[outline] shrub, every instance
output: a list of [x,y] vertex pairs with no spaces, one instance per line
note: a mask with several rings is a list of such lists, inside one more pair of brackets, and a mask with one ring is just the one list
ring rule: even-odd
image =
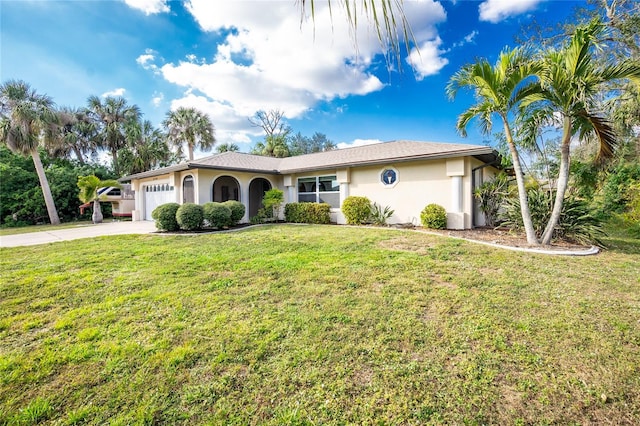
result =
[[286,222],[299,223],[326,224],[330,223],[330,205],[326,203],[314,203],[304,202],[302,203],[289,203],[285,205],[285,218]]
[[492,227],[498,225],[498,213],[504,199],[508,194],[508,176],[504,173],[500,173],[493,179],[484,183],[474,190],[474,195],[479,203],[479,207],[485,217],[486,225]]
[[[599,237],[603,235],[602,221],[586,201],[577,198],[570,195],[565,198],[559,221],[554,231],[553,238],[568,238],[581,243],[593,243],[600,244]],[[528,189],[527,194],[529,207],[536,236],[540,238],[543,233],[551,215],[555,193],[537,187]],[[504,208],[500,215],[503,220],[503,225],[519,230],[524,228],[520,207],[519,197],[515,196],[505,199]]]
[[203,209],[203,214],[204,218],[212,227],[221,228],[232,224],[232,210],[226,205],[222,203],[214,202],[209,202],[204,204]]
[[422,225],[428,228],[435,229],[442,229],[446,228],[447,218],[446,210],[441,206],[437,204],[428,204],[422,211],[420,215]]
[[394,210],[387,206],[383,209],[381,206],[374,202],[370,207],[370,218],[371,222],[375,225],[381,226],[385,226],[387,223],[387,219],[391,217],[394,213]]
[[267,191],[266,191],[263,197],[263,205],[266,212],[267,217],[270,218],[274,217],[277,219],[279,215],[281,206],[284,201],[284,194],[282,190],[276,189],[272,189]]
[[367,197],[357,196],[349,196],[343,201],[341,209],[346,219],[348,224],[353,224],[357,225],[366,223],[368,221],[370,214],[370,201]]
[[176,216],[177,211],[180,206],[178,203],[166,203],[155,208],[152,213],[152,217],[155,221],[156,229],[172,232],[179,230],[180,227],[177,221]]
[[198,230],[202,228],[203,224],[204,217],[203,212],[203,207],[200,205],[192,203],[186,203],[179,207],[176,213],[176,219],[180,229],[188,231]]
[[236,224],[244,217],[246,210],[244,204],[238,201],[234,200],[229,200],[221,204],[228,207],[231,211],[231,220],[232,224]]

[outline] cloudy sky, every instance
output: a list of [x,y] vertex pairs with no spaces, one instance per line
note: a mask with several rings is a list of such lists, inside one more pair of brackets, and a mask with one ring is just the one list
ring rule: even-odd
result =
[[89,95],[118,95],[139,106],[145,117],[158,126],[168,111],[181,106],[193,106],[208,113],[216,127],[218,142],[235,142],[246,152],[262,135],[247,119],[259,110],[281,109],[294,130],[309,135],[320,131],[341,146],[400,139],[453,142],[482,143],[484,138],[472,129],[465,140],[455,133],[456,116],[471,104],[472,98],[464,93],[451,103],[445,96],[446,83],[455,70],[481,56],[493,60],[504,46],[514,46],[514,37],[528,21],[560,22],[584,1],[504,0],[465,1],[405,0],[405,9],[417,46],[403,52],[399,63],[386,60],[372,26],[363,15],[354,33],[344,16],[343,1],[333,0],[331,11],[324,0],[315,0],[315,19],[301,13],[300,0],[105,0],[0,0],[0,80],[23,79],[39,92],[50,95],[58,105],[84,106]]

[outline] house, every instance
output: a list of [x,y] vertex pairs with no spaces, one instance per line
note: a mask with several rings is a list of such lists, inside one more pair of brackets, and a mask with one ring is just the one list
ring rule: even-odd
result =
[[[115,218],[132,217],[132,213],[135,207],[134,191],[131,188],[131,184],[126,184],[119,187],[104,187],[98,189],[98,195],[101,202],[107,202],[111,203],[112,216]],[[80,211],[82,215],[85,209],[92,206],[94,202],[88,202],[80,205]]]
[[409,141],[400,140],[370,145],[284,158],[267,157],[235,152],[225,152],[167,167],[123,177],[120,182],[129,182],[136,194],[132,220],[152,220],[151,213],[157,206],[169,202],[202,204],[212,201],[238,200],[246,206],[245,222],[257,214],[264,192],[275,187],[284,191],[285,202],[324,202],[330,204],[332,222],[346,223],[340,209],[343,200],[349,196],[364,196],[384,207],[389,206],[395,211],[388,223],[407,223],[420,224],[420,213],[427,204],[436,203],[444,207],[448,213],[447,226],[452,229],[465,229],[484,224],[484,219],[474,203],[473,189],[495,174],[499,165],[499,156],[491,147],[475,145]]

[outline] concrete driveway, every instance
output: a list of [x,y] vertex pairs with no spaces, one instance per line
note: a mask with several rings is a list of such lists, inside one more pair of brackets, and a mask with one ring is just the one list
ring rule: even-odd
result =
[[101,236],[131,234],[146,234],[156,231],[155,223],[151,221],[142,221],[132,222],[125,221],[121,222],[112,222],[93,225],[80,225],[73,227],[62,229],[20,234],[14,235],[0,236],[0,247],[10,247],[34,245],[85,238],[89,238]]

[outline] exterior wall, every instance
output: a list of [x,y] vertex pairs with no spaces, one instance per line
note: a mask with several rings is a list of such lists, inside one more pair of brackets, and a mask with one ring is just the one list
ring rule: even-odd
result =
[[[349,185],[349,195],[356,196],[365,196],[383,207],[390,206],[394,211],[393,216],[389,219],[388,223],[412,223],[416,225],[420,225],[420,213],[427,204],[434,203],[441,205],[449,212],[452,206],[451,178],[447,176],[447,167],[446,160],[436,160],[432,161],[390,164],[379,166],[351,168],[351,181]],[[397,172],[397,183],[393,187],[383,185],[380,179],[381,171],[387,168],[394,168]],[[463,209],[467,207],[463,205]]]

